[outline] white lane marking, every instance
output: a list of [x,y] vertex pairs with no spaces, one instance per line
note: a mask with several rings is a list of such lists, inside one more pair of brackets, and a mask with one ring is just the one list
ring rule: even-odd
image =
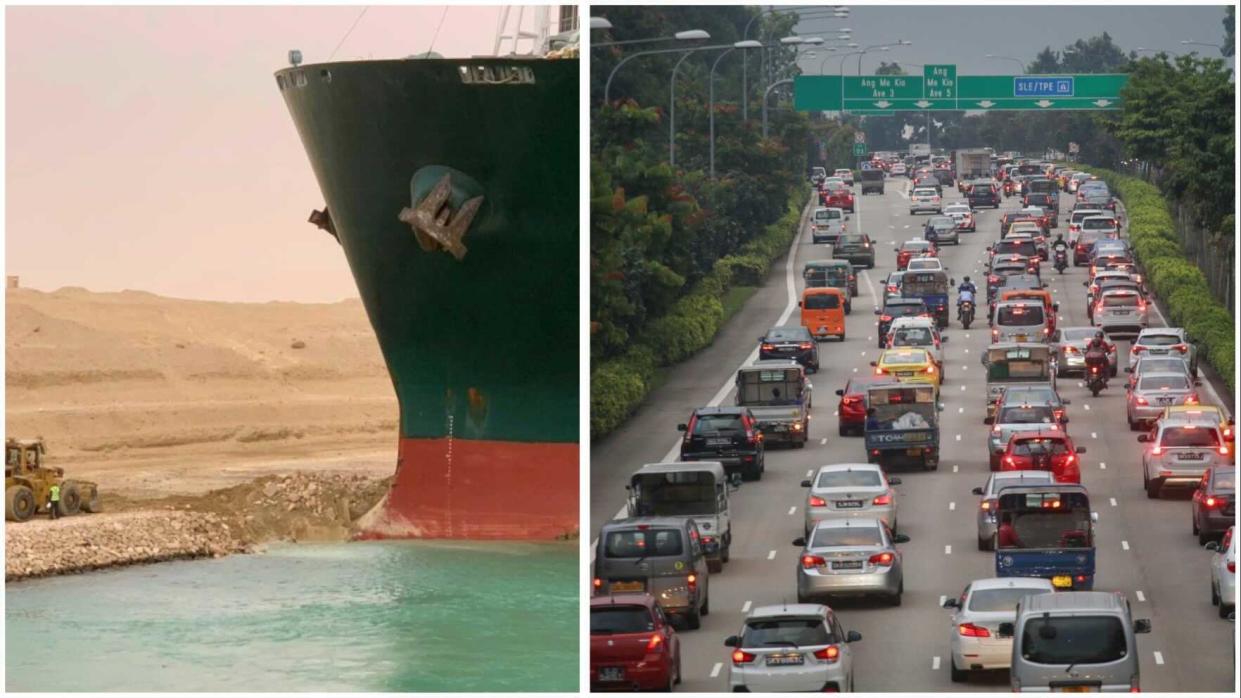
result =
[[907,224],[903,226],[905,230],[906,229],[909,229],[911,226],[908,224]]
[[1145,597],[1143,591],[1139,590],[1138,589],[1135,593],[1137,598],[1139,602],[1145,602]]
[[950,555],[952,551],[952,546],[950,545],[946,545],[945,548],[945,555]]
[[1129,544],[1126,540],[1122,540],[1121,543],[1122,549],[1128,551],[1130,548]]
[[948,507],[950,512],[955,510],[955,502],[950,502]]
[[963,406],[958,408],[958,413],[961,414],[963,414],[964,410]]
[[965,333],[965,338],[968,339],[970,338],[970,334],[968,333],[969,332]]
[[1153,653],[1155,661],[1157,665],[1163,665],[1165,662],[1162,654],[1158,651],[1154,651]]
[[813,469],[809,470],[808,470],[806,474],[807,477],[811,477],[813,475],[814,471]]
[[834,410],[833,412],[833,416],[839,416],[839,414],[838,410]]
[[748,613],[751,607],[752,603],[749,599],[744,604],[741,610],[742,613]]
[[874,337],[868,335],[867,337],[867,341],[870,342],[870,341],[874,341]]
[[820,445],[825,445],[827,442],[827,438],[822,438],[820,442],[822,444]]
[[961,386],[961,391],[965,391],[966,390],[966,386],[964,385]]
[[966,365],[962,365],[961,370],[964,371],[968,370],[968,366]]
[[937,671],[940,667],[941,660],[939,656],[934,656],[932,659],[932,670]]
[[953,468],[953,473],[958,473],[959,469],[959,467],[958,465],[954,465]]
[[717,678],[722,670],[722,663],[716,662],[713,667],[710,674],[710,678]]
[[960,440],[961,442],[961,436],[960,434],[956,434],[955,436],[955,440],[959,442]]
[[1088,411],[1091,409],[1090,405],[1091,404],[1087,403],[1085,404],[1084,405],[1084,409]]
[[881,306],[876,293],[874,285],[866,269],[861,270],[861,275],[866,285],[867,290],[874,308],[880,308]]
[[1097,439],[1097,433],[1095,432],[1091,432],[1091,438],[1093,439]]
[[770,550],[768,554],[767,559],[769,560],[773,560],[776,555],[777,551],[775,550]]
[[1117,501],[1115,498],[1109,498],[1109,502],[1111,506],[1115,507],[1118,506]]
[[947,598],[946,595],[940,595],[939,600],[939,606],[942,607]]
[[862,356],[866,356],[866,352],[862,352]]
[[969,349],[967,347],[965,350],[964,348],[964,353],[969,353]]
[[1100,469],[1102,470],[1106,470],[1106,463],[1104,462],[1100,462]]
[[853,373],[857,373],[858,372],[858,368],[856,367],[853,368]]
[[788,513],[789,516],[794,515],[798,507],[794,506],[792,507],[791,507]]

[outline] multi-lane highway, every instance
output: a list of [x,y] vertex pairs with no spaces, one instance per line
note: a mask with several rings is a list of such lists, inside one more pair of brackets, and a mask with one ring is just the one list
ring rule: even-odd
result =
[[[854,647],[856,688],[862,691],[1007,691],[1007,671],[972,677],[968,684],[952,684],[948,672],[950,613],[938,605],[945,596],[957,596],[969,580],[994,576],[994,554],[976,550],[975,488],[988,477],[984,417],[985,375],[978,356],[989,344],[984,307],[978,324],[967,332],[954,320],[947,333],[941,440],[944,452],[938,472],[903,471],[897,488],[901,531],[913,539],[902,546],[905,580],[903,606],[890,608],[882,600],[833,602],[846,629],[860,631],[865,639]],[[1096,589],[1125,592],[1137,617],[1152,619],[1152,633],[1138,636],[1143,691],[1231,691],[1233,687],[1233,624],[1219,619],[1209,597],[1209,553],[1198,547],[1190,531],[1190,505],[1185,497],[1147,500],[1142,486],[1141,447],[1125,422],[1123,373],[1096,399],[1075,379],[1059,380],[1060,395],[1069,401],[1069,434],[1084,447],[1082,478],[1098,514]],[[837,437],[834,391],[877,358],[874,309],[883,280],[895,267],[895,245],[920,235],[926,217],[908,214],[907,179],[889,179],[885,195],[858,196],[849,232],[867,232],[879,245],[876,268],[859,272],[860,292],[847,319],[847,341],[820,344],[822,371],[811,376],[816,395],[809,445],[801,450],[769,448],[763,480],[745,483],[733,496],[733,541],[731,562],[709,580],[711,613],[698,631],[681,630],[684,691],[728,691],[729,650],[722,641],[738,631],[750,608],[796,598],[795,569],[800,549],[790,544],[801,532],[806,491],[798,485],[814,468],[827,463],[866,462],[861,437]],[[805,261],[830,258],[831,246],[812,244],[804,225],[788,257],[779,261],[768,280],[706,350],[673,369],[629,423],[591,448],[591,537],[623,508],[627,477],[643,464],[677,459],[678,423],[685,421],[693,407],[731,403],[734,371],[757,357],[757,338],[773,325],[798,323],[796,302],[802,287],[800,272]],[[963,233],[961,245],[941,247],[940,257],[958,282],[968,273],[983,290],[985,246],[998,239],[999,214],[1017,207],[1016,198],[1006,200],[999,211],[978,210],[978,233]],[[1042,274],[1058,302],[1061,327],[1087,325],[1084,297],[1085,268],[1071,268],[1061,277],[1045,262]],[[1204,399],[1219,404],[1219,393],[1204,381]],[[1122,364],[1127,359],[1128,341],[1118,343]],[[953,187],[944,187],[947,202],[959,198]],[[1151,314],[1151,326],[1165,324],[1159,312]],[[1062,212],[1072,208],[1071,198],[1062,194]]]

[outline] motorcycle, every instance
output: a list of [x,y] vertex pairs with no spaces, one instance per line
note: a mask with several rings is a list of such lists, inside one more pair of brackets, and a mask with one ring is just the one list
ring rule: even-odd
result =
[[968,330],[974,318],[975,311],[973,301],[967,300],[959,302],[959,318],[961,321],[964,329]]
[[1093,397],[1098,397],[1099,393],[1107,386],[1107,380],[1106,373],[1099,364],[1094,364],[1089,367],[1087,378],[1087,387],[1091,390]]
[[1068,265],[1066,248],[1056,248],[1054,256],[1054,268],[1061,274],[1063,274]]
[[1003,188],[1003,193],[1006,198],[1011,198],[1014,194],[1014,184],[1010,181],[1005,181]]

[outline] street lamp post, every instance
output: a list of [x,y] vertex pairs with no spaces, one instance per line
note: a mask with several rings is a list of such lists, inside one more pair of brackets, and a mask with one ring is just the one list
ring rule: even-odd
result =
[[592,42],[591,48],[641,44],[650,43],[655,43],[674,40],[679,41],[704,40],[710,38],[709,32],[701,30],[685,30],[687,31],[676,32],[673,36],[644,39],[639,39],[605,42]]
[[793,79],[784,79],[775,82],[768,86],[764,93],[762,105],[762,133],[764,140],[768,135],[768,100],[769,96],[773,90],[781,86],[793,84]]
[[669,136],[669,165],[675,165],[675,87],[677,74],[682,63],[693,54],[700,51],[736,48],[735,44],[719,44],[721,45],[703,46],[685,50],[683,55],[674,66],[670,82]]
[[1025,68],[1025,63],[1016,58],[1005,56],[994,55],[992,54],[987,54],[985,57],[989,59],[1002,60],[1007,60],[1015,62],[1020,66],[1023,75],[1026,73]]
[[[631,60],[642,56],[672,53],[677,53],[686,50],[682,48],[675,48],[671,49],[660,49],[638,52],[627,56],[617,63],[610,73],[605,83],[604,100],[604,104],[609,103],[610,89],[610,85],[615,75],[624,64]],[[692,31],[678,33],[678,35],[694,33],[693,39],[709,38],[709,34],[704,31],[698,30],[690,30]]]
[[[743,62],[742,117],[743,121],[748,121],[748,53],[743,53]],[[754,22],[764,15],[778,12],[787,11],[794,8],[773,8],[761,10],[750,19],[744,27],[742,40],[748,40],[748,34]],[[841,6],[833,9],[832,19],[846,19],[850,16],[848,8]]]
[[893,46],[908,46],[912,45],[912,42],[901,39],[896,42],[888,42],[884,44],[878,44],[864,48],[863,50],[859,52],[858,61],[858,75],[861,75],[862,56],[869,51],[873,49],[880,51],[888,51]]
[[742,49],[743,57],[748,49],[763,47],[760,42],[752,40],[745,40],[736,43],[730,48],[723,52],[713,63],[709,75],[709,177],[715,179],[715,152],[714,143],[715,131],[714,74],[717,66],[726,56],[736,49]]

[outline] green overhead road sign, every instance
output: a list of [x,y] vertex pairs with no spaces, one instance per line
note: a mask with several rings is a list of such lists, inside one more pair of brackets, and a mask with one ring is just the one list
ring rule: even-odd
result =
[[853,146],[853,155],[858,157],[867,155],[868,150],[866,143],[855,143]]
[[801,111],[842,111],[866,114],[883,114],[895,111],[1018,110],[1038,111],[1087,110],[1115,110],[1121,107],[1120,92],[1129,76],[1121,74],[1048,75],[1028,76],[957,76],[955,65],[926,65],[922,76],[799,76],[794,80],[795,108]]

